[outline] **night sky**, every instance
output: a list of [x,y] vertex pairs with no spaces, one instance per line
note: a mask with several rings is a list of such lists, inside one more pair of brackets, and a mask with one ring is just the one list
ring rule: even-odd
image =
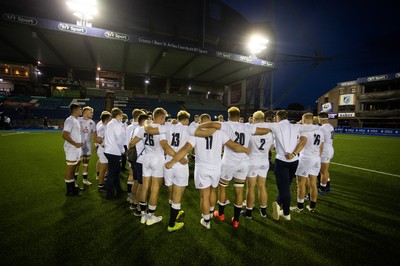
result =
[[[273,77],[273,85],[274,89],[273,103],[274,107],[286,108],[289,103],[297,102],[303,104],[306,108],[315,106],[315,101],[326,92],[335,87],[338,82],[354,80],[361,77],[400,72],[400,24],[398,20],[398,10],[395,1],[382,0],[369,2],[365,1],[324,1],[308,0],[302,1],[283,0],[274,2],[274,10],[272,20],[276,34],[277,45],[276,70]],[[267,0],[224,0],[222,1],[235,9],[245,17],[252,22],[265,21],[267,17]],[[318,55],[332,59],[313,66],[313,61],[296,61],[296,57],[287,58],[284,54],[312,56]],[[292,62],[282,62],[288,59]]]

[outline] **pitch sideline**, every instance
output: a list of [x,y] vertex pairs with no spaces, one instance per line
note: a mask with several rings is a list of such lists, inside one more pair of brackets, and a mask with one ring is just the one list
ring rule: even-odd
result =
[[363,168],[349,165],[343,164],[333,162],[329,162],[332,164],[341,166],[355,169],[366,171],[372,172],[384,175],[394,176],[396,177],[400,177],[400,175],[393,174],[379,171],[374,170],[370,169]]

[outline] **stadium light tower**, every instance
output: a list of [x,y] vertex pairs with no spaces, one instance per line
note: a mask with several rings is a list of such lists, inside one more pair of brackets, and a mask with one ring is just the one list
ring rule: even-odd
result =
[[260,53],[267,48],[268,39],[260,35],[254,35],[250,37],[248,44],[248,48],[252,57],[256,57],[256,55]]
[[91,27],[93,23],[89,22],[89,21],[93,19],[94,16],[98,13],[97,4],[96,0],[71,0],[67,1],[67,6],[74,12],[73,15],[77,17],[77,25]]

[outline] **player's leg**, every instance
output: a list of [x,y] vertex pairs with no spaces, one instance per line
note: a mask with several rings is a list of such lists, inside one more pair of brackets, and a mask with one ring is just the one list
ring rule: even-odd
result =
[[224,215],[224,211],[226,203],[226,189],[230,181],[233,177],[233,167],[235,166],[229,165],[222,165],[221,169],[221,173],[219,181],[218,190],[218,211],[214,211],[214,217],[215,217],[219,218],[222,222],[225,218]]
[[172,186],[172,203],[170,209],[170,218],[168,227],[168,231],[170,232],[178,230],[184,226],[183,222],[176,222],[177,218],[178,215],[181,210],[181,201],[185,188],[185,186],[181,186],[174,184]]
[[160,187],[162,186],[163,182],[163,177],[157,177],[152,176],[151,179],[151,184],[149,200],[148,209],[148,214],[146,224],[149,225],[160,222],[162,220],[162,216],[156,216],[154,215],[156,210],[158,199]]
[[257,178],[258,197],[258,199],[260,207],[260,214],[262,217],[266,217],[267,213],[267,202],[268,196],[267,198],[266,181],[266,177],[258,175]]
[[299,176],[297,176],[297,206],[293,207],[290,208],[290,210],[294,211],[298,213],[299,213],[303,212],[304,208],[304,207],[305,189],[306,191],[305,185],[307,177]]
[[310,205],[305,206],[307,207],[307,208],[310,212],[314,212],[316,207],[317,199],[318,195],[318,191],[317,182],[316,183],[317,176],[315,175],[309,175],[310,183]]
[[243,212],[243,214],[247,219],[251,219],[252,217],[252,213],[254,205],[255,199],[255,187],[257,179],[257,176],[248,176],[246,180],[247,184],[246,203],[246,211]]
[[210,229],[210,222],[212,213],[211,215],[210,212],[210,197],[211,187],[205,187],[207,188],[200,189],[200,198],[201,206],[202,218],[200,221],[200,222],[205,228]]
[[327,192],[327,183],[330,177],[329,174],[329,163],[327,159],[321,158],[323,160],[321,163],[321,168],[320,172],[321,172],[320,190],[321,194],[323,194]]
[[108,166],[108,161],[104,154],[104,148],[100,146],[97,149],[98,158],[99,158],[96,166],[98,174],[98,192],[106,192],[105,183],[105,176]]
[[79,174],[79,171],[82,159],[83,159],[83,157],[82,155],[76,166],[74,172],[75,187],[78,188],[79,188],[79,186],[77,182]]
[[134,181],[133,171],[132,166],[129,162],[128,164],[130,165],[129,170],[129,172],[127,182],[127,199],[125,200],[131,204],[133,203],[132,194],[132,188],[135,182]]
[[88,169],[90,157],[90,154],[87,154],[82,156],[82,168],[83,184],[89,186],[92,184],[88,179]]
[[105,184],[105,174],[107,170],[108,166],[108,163],[100,163],[99,161],[99,167],[98,184],[98,191],[100,192],[104,192],[106,191]]
[[[140,216],[141,214],[140,197],[142,189],[143,179],[143,177],[142,164],[137,162],[135,164],[134,173],[134,177],[137,177],[137,187],[135,192],[133,192],[131,193],[136,195],[137,202],[136,209],[134,213],[135,216]],[[132,188],[135,189],[135,187]],[[132,205],[131,207],[133,207]]]
[[139,201],[141,213],[141,223],[143,224],[146,222],[147,218],[147,212],[146,214],[147,206],[147,197],[149,189],[151,185],[151,177],[149,176],[145,176],[145,169],[143,175],[143,180],[140,193],[139,196]]
[[240,214],[242,209],[243,197],[243,193],[245,181],[245,179],[235,177],[233,178],[234,184],[235,201],[234,208],[234,216],[232,220],[233,224],[235,228],[238,228],[239,224]]
[[76,166],[76,162],[66,160],[67,165],[65,173],[64,178],[66,185],[66,196],[79,196],[81,195],[79,191],[75,188],[75,182],[74,175]]

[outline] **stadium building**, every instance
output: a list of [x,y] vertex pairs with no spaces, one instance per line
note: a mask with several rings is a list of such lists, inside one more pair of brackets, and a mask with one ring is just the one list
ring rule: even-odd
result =
[[[271,88],[271,74],[274,69],[275,45],[273,30],[269,22],[251,23],[236,11],[218,0],[157,1],[126,1],[122,0],[106,2],[113,6],[102,6],[97,17],[92,20],[76,19],[67,8],[66,1],[40,1],[14,0],[0,3],[0,73],[2,109],[16,120],[32,123],[44,117],[63,120],[68,114],[68,106],[72,101],[95,108],[94,117],[99,117],[101,111],[116,106],[129,115],[133,108],[153,109],[161,105],[172,114],[183,108],[194,114],[207,112],[211,115],[225,114],[228,106],[235,105],[247,112],[269,105],[268,92]],[[254,32],[269,38],[268,48],[256,55],[247,50],[248,39]]]
[[331,119],[331,123],[337,127],[366,128],[400,128],[400,73],[386,74],[359,78],[353,81],[342,82],[338,83],[336,87],[322,96],[318,100],[318,111],[328,112]]

